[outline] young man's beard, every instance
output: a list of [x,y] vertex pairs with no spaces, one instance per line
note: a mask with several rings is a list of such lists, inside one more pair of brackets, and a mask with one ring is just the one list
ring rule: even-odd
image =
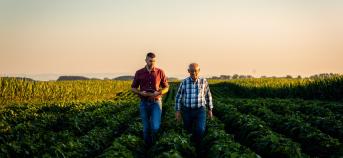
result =
[[150,66],[148,63],[147,67],[148,65],[148,68],[152,68],[156,65],[151,64]]

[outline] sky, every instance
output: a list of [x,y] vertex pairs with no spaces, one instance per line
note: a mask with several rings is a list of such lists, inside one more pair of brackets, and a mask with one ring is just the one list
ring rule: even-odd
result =
[[97,77],[113,77],[119,75],[134,75],[135,71],[143,67],[146,53],[151,51],[157,54],[157,66],[163,69],[168,76],[181,78],[187,76],[187,68],[189,63],[196,62],[200,64],[201,75],[206,76],[241,74],[258,76],[275,76],[298,75],[307,76],[320,73],[343,73],[343,1],[338,0],[201,0],[64,0],[0,0],[0,76],[34,76],[40,79],[51,79],[59,75],[88,74]]

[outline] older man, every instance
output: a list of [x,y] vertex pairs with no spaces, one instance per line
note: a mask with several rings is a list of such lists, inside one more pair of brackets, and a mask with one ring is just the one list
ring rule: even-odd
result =
[[162,107],[162,103],[161,99],[162,95],[168,92],[168,86],[167,78],[163,70],[156,67],[156,57],[154,53],[151,52],[146,55],[145,63],[146,62],[145,67],[137,71],[136,71],[134,79],[131,87],[133,92],[139,95],[141,100],[140,105],[140,114],[142,119],[143,125],[143,130],[144,140],[147,146],[149,146],[154,142],[154,138],[160,127],[161,119]]
[[[213,108],[211,92],[207,80],[204,78],[199,76],[200,69],[198,63],[190,63],[188,70],[190,76],[183,80],[180,85],[176,97],[175,107],[176,113],[176,120],[179,121],[181,117],[181,112],[183,120],[184,127],[188,132],[192,133],[195,139],[196,143],[200,143],[200,142],[205,131],[206,123],[206,106],[207,108],[209,118],[212,118],[212,108]],[[193,125],[195,125],[195,129],[193,129]]]

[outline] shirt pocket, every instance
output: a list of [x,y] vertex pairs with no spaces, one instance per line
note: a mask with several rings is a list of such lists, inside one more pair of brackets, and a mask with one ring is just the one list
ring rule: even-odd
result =
[[199,94],[198,92],[199,96],[203,96],[204,94],[204,86],[203,85],[199,85],[198,88],[198,90]]

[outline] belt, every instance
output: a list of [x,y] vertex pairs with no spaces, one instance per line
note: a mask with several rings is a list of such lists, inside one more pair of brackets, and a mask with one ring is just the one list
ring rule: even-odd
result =
[[161,100],[161,98],[141,98],[142,101],[157,101]]

